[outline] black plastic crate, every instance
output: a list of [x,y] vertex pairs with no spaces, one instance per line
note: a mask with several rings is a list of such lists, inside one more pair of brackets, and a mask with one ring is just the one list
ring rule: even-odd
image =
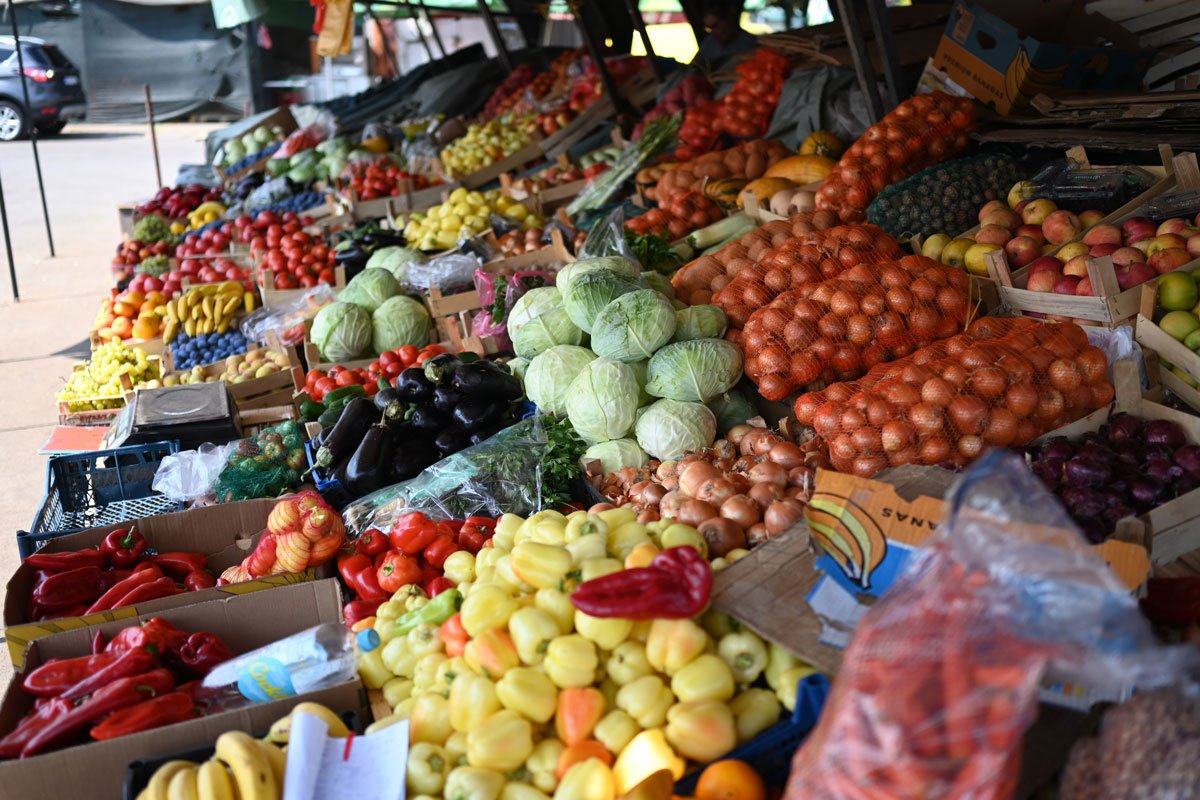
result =
[[170,441],[53,457],[48,460],[45,498],[28,532],[19,532],[17,536],[21,557],[25,558],[52,538],[77,531],[180,510],[183,505],[152,491],[153,478],[164,457],[178,452],[178,442]]

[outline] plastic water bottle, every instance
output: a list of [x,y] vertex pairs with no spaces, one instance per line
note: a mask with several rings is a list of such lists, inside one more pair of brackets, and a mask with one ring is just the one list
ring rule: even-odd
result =
[[355,633],[342,624],[326,623],[293,635],[220,664],[205,677],[196,693],[196,700],[206,706],[212,713],[280,699],[339,684],[352,679],[357,671],[357,650],[370,651],[381,645],[379,635],[370,628]]

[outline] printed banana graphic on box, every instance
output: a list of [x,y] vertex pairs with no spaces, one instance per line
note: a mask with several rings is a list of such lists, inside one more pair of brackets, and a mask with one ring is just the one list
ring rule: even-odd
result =
[[1028,104],[1037,94],[1061,91],[1061,82],[1069,66],[1064,64],[1049,68],[1039,68],[1033,66],[1024,47],[1020,46],[1005,75],[1005,87],[1008,98],[1014,105]]
[[810,499],[805,513],[812,536],[850,579],[865,589],[871,589],[870,577],[887,556],[887,539],[877,523],[853,501],[846,497],[825,493],[817,493]]

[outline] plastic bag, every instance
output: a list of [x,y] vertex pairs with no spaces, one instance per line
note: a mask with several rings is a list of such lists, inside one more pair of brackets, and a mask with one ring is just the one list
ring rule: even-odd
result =
[[152,489],[177,502],[192,502],[211,496],[214,484],[237,444],[233,443],[219,446],[204,442],[197,450],[184,451],[164,457],[153,479]]
[[453,289],[465,287],[471,284],[475,272],[482,262],[477,256],[458,253],[451,253],[423,262],[415,262],[408,264],[404,283],[406,289],[418,293],[436,287],[443,292]]
[[274,158],[289,158],[303,151],[311,149],[321,142],[335,134],[335,128],[323,122],[315,122],[290,133],[283,144],[275,154]]
[[274,497],[299,485],[307,463],[300,426],[295,421],[289,420],[264,430],[253,437],[235,442],[224,469],[220,473],[213,487],[218,501],[225,502]]
[[1132,328],[1126,327],[1111,329],[1090,326],[1084,328],[1089,343],[1103,351],[1107,358],[1109,366],[1109,377],[1115,384],[1115,379],[1112,373],[1112,365],[1123,359],[1130,358],[1134,360],[1138,367],[1140,383],[1144,391],[1151,389],[1145,366],[1145,361],[1141,347],[1134,341]]
[[1010,798],[1019,778],[1022,736],[1037,715],[1039,682],[1049,673],[1103,696],[1120,696],[1132,687],[1145,688],[1169,683],[1198,661],[1196,649],[1160,647],[1123,583],[1087,545],[1062,508],[1018,456],[998,449],[978,461],[963,477],[948,499],[948,517],[931,540],[910,558],[893,587],[864,616],[845,655],[833,692],[815,731],[795,756],[784,800]]
[[275,204],[292,196],[292,189],[290,183],[285,176],[280,176],[267,181],[252,191],[242,204],[245,213],[252,214]]
[[493,336],[500,351],[511,350],[512,345],[507,333],[506,317],[518,299],[531,289],[555,285],[556,273],[539,270],[521,270],[508,277],[501,283],[497,282],[498,275],[477,268],[475,275],[475,287],[480,297],[482,310],[473,316],[471,323],[472,336]]
[[540,418],[534,415],[499,432],[487,440],[447,457],[427,468],[416,478],[376,492],[352,503],[343,510],[348,530],[355,534],[369,528],[389,530],[403,512],[416,510],[441,519],[461,519],[474,515],[498,517],[505,513],[527,516],[541,509],[543,504],[542,462],[551,445]]
[[296,345],[302,342],[304,337],[304,323],[314,317],[319,310],[336,299],[333,288],[325,284],[318,284],[307,291],[300,297],[284,306],[271,309],[264,307],[257,309],[246,316],[241,322],[240,329],[243,335],[250,341],[258,342],[267,341],[268,331],[276,331],[281,342],[286,345]]
[[621,256],[640,266],[640,263],[634,255],[625,237],[625,214],[620,206],[595,223],[589,232],[578,254],[579,259],[613,256]]

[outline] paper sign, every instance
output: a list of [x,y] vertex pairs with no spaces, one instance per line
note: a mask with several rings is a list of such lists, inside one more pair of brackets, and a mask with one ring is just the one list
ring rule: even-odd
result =
[[368,736],[329,737],[326,723],[314,714],[294,713],[288,745],[283,800],[312,800],[335,797],[354,797],[358,800],[406,800],[407,755],[409,748],[409,725],[407,721],[398,722]]

